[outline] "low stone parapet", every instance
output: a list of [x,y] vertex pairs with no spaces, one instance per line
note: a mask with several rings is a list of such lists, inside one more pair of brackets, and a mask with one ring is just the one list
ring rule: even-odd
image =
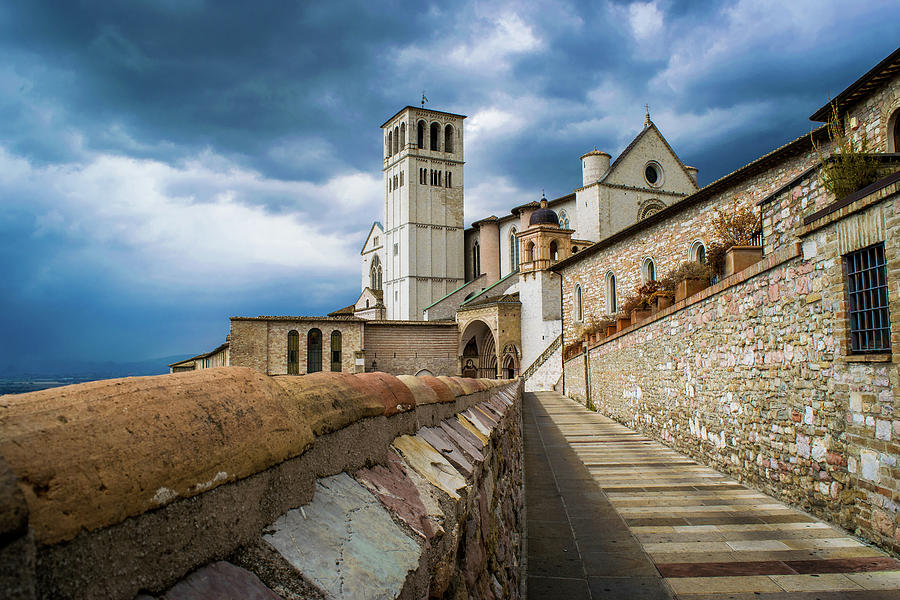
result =
[[422,597],[428,594],[490,598],[518,597],[521,548],[521,383],[505,381],[361,374],[320,373],[301,377],[268,377],[248,368],[230,367],[152,377],[101,381],[0,398],[0,587],[9,598],[291,598]]

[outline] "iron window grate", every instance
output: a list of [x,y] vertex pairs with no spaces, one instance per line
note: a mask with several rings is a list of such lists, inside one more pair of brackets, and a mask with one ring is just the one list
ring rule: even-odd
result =
[[886,279],[884,244],[880,243],[845,255],[850,314],[851,351],[857,353],[890,352],[890,325],[888,307],[888,287]]

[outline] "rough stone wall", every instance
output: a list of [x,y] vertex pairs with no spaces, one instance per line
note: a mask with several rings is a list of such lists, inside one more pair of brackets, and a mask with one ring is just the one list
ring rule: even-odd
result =
[[230,361],[231,365],[251,368],[262,373],[266,373],[268,367],[267,360],[267,326],[264,321],[256,320],[232,319],[230,325],[229,345]]
[[[900,106],[900,74],[887,82],[877,90],[868,94],[865,100],[858,102],[846,111],[847,125],[850,117],[856,117],[859,125],[857,129],[851,132],[855,140],[865,137],[869,151],[876,152],[888,152],[888,121],[891,116]],[[900,151],[893,148],[894,153]]]
[[634,235],[610,245],[565,269],[562,300],[563,312],[564,346],[577,339],[577,328],[580,323],[575,320],[574,293],[576,283],[582,287],[585,320],[591,315],[602,318],[610,312],[606,298],[606,273],[611,272],[616,275],[618,305],[641,284],[641,268],[644,258],[649,257],[655,261],[657,277],[661,277],[685,261],[690,260],[690,250],[696,239],[708,246],[712,240],[710,227],[716,208],[728,209],[738,205],[754,206],[758,202],[814,164],[818,159],[814,152],[806,152],[786,159],[775,166],[743,180],[702,202],[679,211],[670,218],[654,224]]
[[461,303],[471,294],[477,293],[486,288],[488,284],[485,276],[482,274],[477,278],[468,282],[465,286],[460,287],[425,310],[425,320],[433,321],[440,320],[453,320]]
[[522,490],[521,383],[471,379],[318,373],[300,378],[269,378],[252,370],[233,367],[165,376],[104,381],[0,398],[0,568],[5,598],[147,598],[165,593],[168,600],[227,595],[260,598],[518,598],[520,587]]
[[585,378],[585,366],[586,354],[582,353],[571,359],[564,362],[563,366],[564,388],[564,392],[571,398],[587,405],[586,381]]
[[322,371],[331,371],[332,331],[338,331],[342,333],[341,348],[341,362],[342,372],[353,373],[355,368],[354,351],[362,349],[363,343],[362,339],[364,324],[352,321],[330,320],[283,320],[271,320],[266,322],[268,330],[267,337],[267,348],[268,364],[266,373],[272,375],[287,375],[287,336],[292,329],[299,333],[299,374],[306,374],[307,368],[308,332],[314,328],[320,329],[322,336]]
[[[841,254],[869,244],[880,231],[886,246],[893,348],[900,348],[900,238],[883,232],[900,231],[900,202],[894,196],[805,234],[802,255],[778,264],[778,255],[726,281],[696,300],[596,346],[588,352],[590,397],[601,411],[727,473],[864,536],[895,552],[900,550],[899,506],[900,480],[896,466],[900,453],[900,422],[893,413],[900,398],[897,358],[848,356],[847,307]],[[583,392],[583,379],[579,379],[579,358],[566,362],[566,389],[574,398]],[[842,234],[839,229],[858,219],[854,235]],[[883,228],[866,224],[884,220]]]

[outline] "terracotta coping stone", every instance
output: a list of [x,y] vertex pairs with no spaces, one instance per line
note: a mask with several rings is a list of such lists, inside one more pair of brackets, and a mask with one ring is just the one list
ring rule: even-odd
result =
[[415,399],[416,405],[422,405],[435,404],[440,402],[440,398],[437,394],[428,384],[424,382],[418,377],[410,375],[398,375],[397,378],[408,387]]
[[437,379],[447,385],[455,397],[463,396],[466,395],[466,392],[461,384],[455,380],[458,378],[453,378],[446,376],[438,376]]
[[434,390],[438,397],[440,403],[452,402],[456,400],[456,395],[448,383],[434,376],[419,376],[416,378],[423,382]]
[[39,546],[71,539],[81,531],[110,525],[169,503],[248,476],[303,453],[314,440],[302,402],[285,402],[283,388],[272,379],[249,368],[226,367],[157,376],[106,380],[0,397],[0,453],[16,476],[30,513],[29,523]]
[[393,402],[393,395],[377,380],[363,380],[351,374],[324,372],[318,372],[300,377],[284,376],[272,378],[277,386],[283,391],[286,401],[299,413],[301,422],[307,424],[316,437],[339,430],[355,422],[364,418],[384,415],[387,403],[383,397],[388,396]]
[[393,375],[381,372],[375,372],[354,375],[350,376],[356,380],[368,383],[376,387],[380,386],[380,392],[373,395],[380,400],[384,407],[384,415],[388,416],[414,409],[417,403],[416,398],[408,385]]
[[463,389],[463,395],[469,395],[481,391],[485,389],[484,385],[480,383],[477,379],[464,378],[458,377],[452,377]]

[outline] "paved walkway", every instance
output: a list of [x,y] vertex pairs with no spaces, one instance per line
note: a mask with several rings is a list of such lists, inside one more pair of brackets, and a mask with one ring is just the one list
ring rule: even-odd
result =
[[669,598],[723,600],[853,600],[900,599],[900,563],[823,522],[742,485],[642,435],[551,391],[525,394],[527,561],[528,600],[548,599],[615,598],[634,600]]

